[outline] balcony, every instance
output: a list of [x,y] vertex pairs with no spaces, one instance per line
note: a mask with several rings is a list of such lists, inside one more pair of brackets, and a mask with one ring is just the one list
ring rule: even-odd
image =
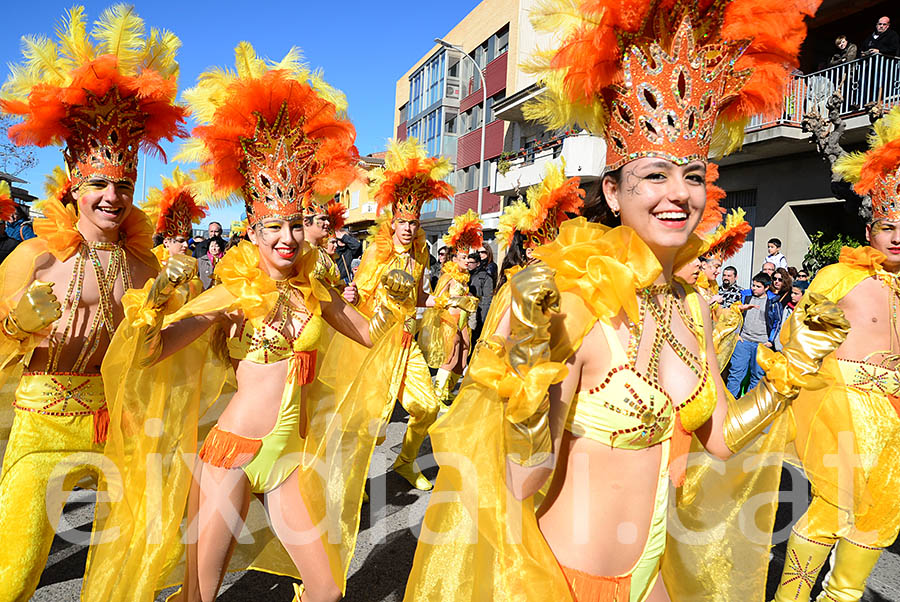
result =
[[422,208],[420,216],[422,222],[424,223],[436,220],[452,219],[454,215],[453,201],[444,199],[434,199],[425,203]]
[[524,193],[525,189],[542,181],[546,163],[557,160],[561,157],[565,160],[565,172],[568,177],[578,176],[586,181],[598,178],[602,175],[606,157],[606,145],[604,139],[585,133],[569,132],[538,145],[530,145],[520,149],[513,157],[508,157],[509,169],[502,175],[497,168],[498,161],[492,161],[490,192],[506,196]]
[[745,131],[749,133],[776,126],[788,126],[801,127],[804,116],[812,114],[827,116],[826,102],[835,90],[840,87],[844,97],[839,108],[839,114],[844,117],[864,114],[866,105],[870,103],[881,103],[885,108],[900,103],[900,58],[872,55],[817,72],[792,77],[785,95],[782,114],[776,118],[757,116],[751,119]]

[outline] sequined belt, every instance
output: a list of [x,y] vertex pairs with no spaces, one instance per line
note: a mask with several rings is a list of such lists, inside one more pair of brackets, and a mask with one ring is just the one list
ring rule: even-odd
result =
[[19,410],[53,416],[93,416],[94,443],[100,443],[106,440],[109,417],[106,404],[102,379],[101,375],[61,372],[25,372],[22,377],[15,394],[14,407]]
[[838,359],[838,365],[845,385],[861,391],[872,392],[895,396],[900,395],[900,371],[873,364],[866,362],[842,359]]

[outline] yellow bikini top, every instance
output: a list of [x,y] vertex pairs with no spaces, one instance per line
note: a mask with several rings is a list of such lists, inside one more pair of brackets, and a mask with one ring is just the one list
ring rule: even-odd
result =
[[280,329],[264,320],[259,321],[258,325],[252,324],[258,320],[246,320],[242,323],[236,336],[228,339],[227,343],[230,357],[237,360],[246,360],[260,364],[270,364],[289,359],[297,352],[309,351],[315,348],[322,331],[323,318],[313,314],[303,326],[299,334],[291,341],[284,335]]
[[[612,368],[599,386],[577,393],[567,418],[566,429],[576,436],[583,436],[620,449],[643,449],[671,438],[677,417],[688,432],[693,432],[708,420],[716,406],[717,398],[714,381],[710,378],[703,337],[699,337],[700,355],[684,361],[698,374],[700,380],[691,395],[677,407],[665,391],[636,369],[634,361],[629,355],[636,355],[636,349],[639,339],[632,334],[631,354],[623,349],[615,330],[608,321],[598,320],[597,324],[602,330],[610,350]],[[703,324],[697,293],[690,290],[687,299],[694,323]],[[659,328],[651,352],[657,359],[663,343],[673,343]],[[693,354],[682,348],[675,351],[682,357]],[[651,360],[650,370],[657,370],[656,362]]]

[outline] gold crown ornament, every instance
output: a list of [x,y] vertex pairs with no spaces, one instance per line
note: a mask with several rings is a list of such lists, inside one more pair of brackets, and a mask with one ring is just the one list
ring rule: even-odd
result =
[[146,38],[144,23],[135,13],[133,7],[120,4],[106,9],[88,35],[83,7],[75,6],[57,30],[59,44],[43,36],[23,36],[25,63],[11,67],[12,74],[3,87],[0,107],[5,113],[22,117],[23,121],[9,128],[8,135],[16,144],[44,146],[63,143],[65,160],[73,189],[94,178],[117,182],[136,182],[139,149],[166,157],[159,142],[186,136],[184,126],[187,110],[175,103],[178,67],[175,57],[181,41],[170,32],[153,28]]
[[179,236],[190,237],[193,230],[193,225],[198,223],[207,215],[207,208],[197,203],[194,194],[190,177],[176,167],[170,179],[162,178],[162,188],[152,188],[148,191],[147,199],[142,208],[155,224],[155,233],[167,238],[173,239]]
[[874,124],[872,133],[868,138],[869,150],[865,152],[854,152],[842,156],[834,163],[833,171],[847,181],[854,184],[854,190],[861,195],[868,195],[871,200],[873,222],[880,220],[900,221],[900,107],[895,107]]
[[552,128],[583,127],[607,139],[607,172],[641,157],[660,157],[682,165],[694,160],[707,160],[712,146],[717,153],[729,152],[741,146],[745,122],[755,114],[780,112],[790,67],[795,64],[806,30],[803,18],[813,13],[820,0],[716,0],[712,2],[661,0],[544,0],[531,14],[536,30],[559,34],[562,43],[556,48],[538,51],[528,68],[538,75],[545,93],[525,106],[525,115]]
[[443,157],[428,157],[424,149],[414,137],[403,141],[392,140],[389,144],[384,168],[376,169],[373,173],[371,192],[375,199],[379,213],[389,207],[394,219],[418,220],[424,203],[434,199],[451,199],[454,194],[454,188],[443,179],[453,170],[449,160]]
[[211,204],[243,199],[250,227],[265,219],[295,219],[317,199],[329,199],[359,177],[354,127],[346,117],[346,100],[343,94],[328,85],[317,72],[313,72],[302,62],[299,50],[294,48],[278,63],[258,58],[250,43],[242,42],[235,48],[236,70],[213,69],[200,75],[197,85],[183,94],[199,124],[192,132],[193,138],[183,146],[178,159],[201,163],[196,183],[199,196]]

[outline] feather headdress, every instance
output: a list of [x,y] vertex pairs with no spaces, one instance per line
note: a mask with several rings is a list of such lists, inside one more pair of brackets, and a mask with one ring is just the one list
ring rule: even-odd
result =
[[138,151],[154,152],[166,158],[159,142],[185,136],[184,123],[188,111],[175,103],[178,69],[175,56],[181,42],[173,33],[153,28],[146,38],[144,23],[129,5],[119,4],[105,10],[89,35],[86,27],[83,7],[73,7],[57,30],[58,42],[41,35],[23,37],[25,63],[11,67],[11,75],[3,87],[0,108],[3,112],[23,117],[24,121],[9,128],[9,136],[16,144],[42,146],[65,143],[65,159],[75,187],[95,177],[116,181],[136,181]]
[[401,219],[418,220],[424,203],[433,199],[450,199],[454,194],[454,188],[443,179],[453,170],[449,160],[443,157],[428,157],[424,149],[414,137],[400,142],[392,140],[389,145],[384,168],[374,170],[371,188],[379,212],[390,206],[394,218]]
[[872,202],[872,221],[883,219],[894,221],[900,219],[900,107],[895,107],[874,124],[872,133],[868,138],[869,149],[866,153],[858,152],[850,153],[839,158],[832,169],[845,180],[854,184],[854,190],[861,195],[869,195]]
[[279,63],[258,58],[250,43],[242,42],[235,48],[236,70],[216,68],[201,74],[195,87],[185,92],[184,96],[200,125],[192,131],[193,138],[183,146],[177,159],[201,163],[198,179],[198,197],[212,203],[244,200],[250,226],[270,216],[285,219],[302,215],[303,210],[314,198],[329,199],[358,177],[358,152],[355,146],[355,128],[346,117],[346,100],[342,94],[324,82],[320,73],[311,71],[301,59],[300,51],[294,47]]
[[742,144],[744,127],[750,116],[780,111],[790,69],[795,63],[806,32],[804,17],[813,15],[821,0],[541,0],[531,16],[536,30],[558,34],[559,46],[538,52],[529,66],[545,87],[544,94],[525,107],[525,115],[555,129],[577,125],[607,138],[607,169],[613,170],[638,157],[657,156],[683,164],[696,159],[706,160],[713,141],[718,152],[730,152]]
[[189,176],[176,167],[170,179],[162,177],[162,188],[152,188],[148,191],[147,199],[142,208],[155,224],[155,233],[160,234],[166,238],[175,238],[179,236],[190,237],[195,223],[199,223],[207,215],[207,208],[197,203],[192,187],[193,183]]
[[8,182],[4,180],[0,180],[0,221],[10,221],[15,213],[16,205],[11,195],[11,190]]
[[720,187],[715,184],[719,176],[718,166],[714,163],[710,162],[707,166],[705,177],[706,187],[706,204],[700,221],[694,232],[701,236],[709,234],[721,225],[723,217],[727,210],[721,206],[720,201],[725,198],[726,192]]
[[544,178],[540,184],[530,187],[526,193],[526,203],[512,203],[510,210],[502,215],[498,234],[503,248],[508,248],[516,231],[520,232],[525,238],[524,246],[533,248],[554,240],[558,234],[560,224],[570,218],[566,215],[579,213],[583,204],[585,192],[579,187],[580,181],[579,177],[565,178],[565,162],[560,165],[550,162],[546,165]]
[[452,249],[459,250],[476,249],[483,244],[482,221],[474,211],[470,209],[465,213],[455,217],[447,233],[443,238],[443,242]]
[[347,208],[342,202],[332,199],[326,206],[327,216],[328,216],[330,231],[335,232],[342,229],[345,224]]
[[706,251],[701,255],[707,257],[715,257],[722,261],[726,260],[732,257],[740,250],[752,228],[745,218],[745,213],[743,209],[739,208],[728,213],[723,224],[707,237],[704,240]]

